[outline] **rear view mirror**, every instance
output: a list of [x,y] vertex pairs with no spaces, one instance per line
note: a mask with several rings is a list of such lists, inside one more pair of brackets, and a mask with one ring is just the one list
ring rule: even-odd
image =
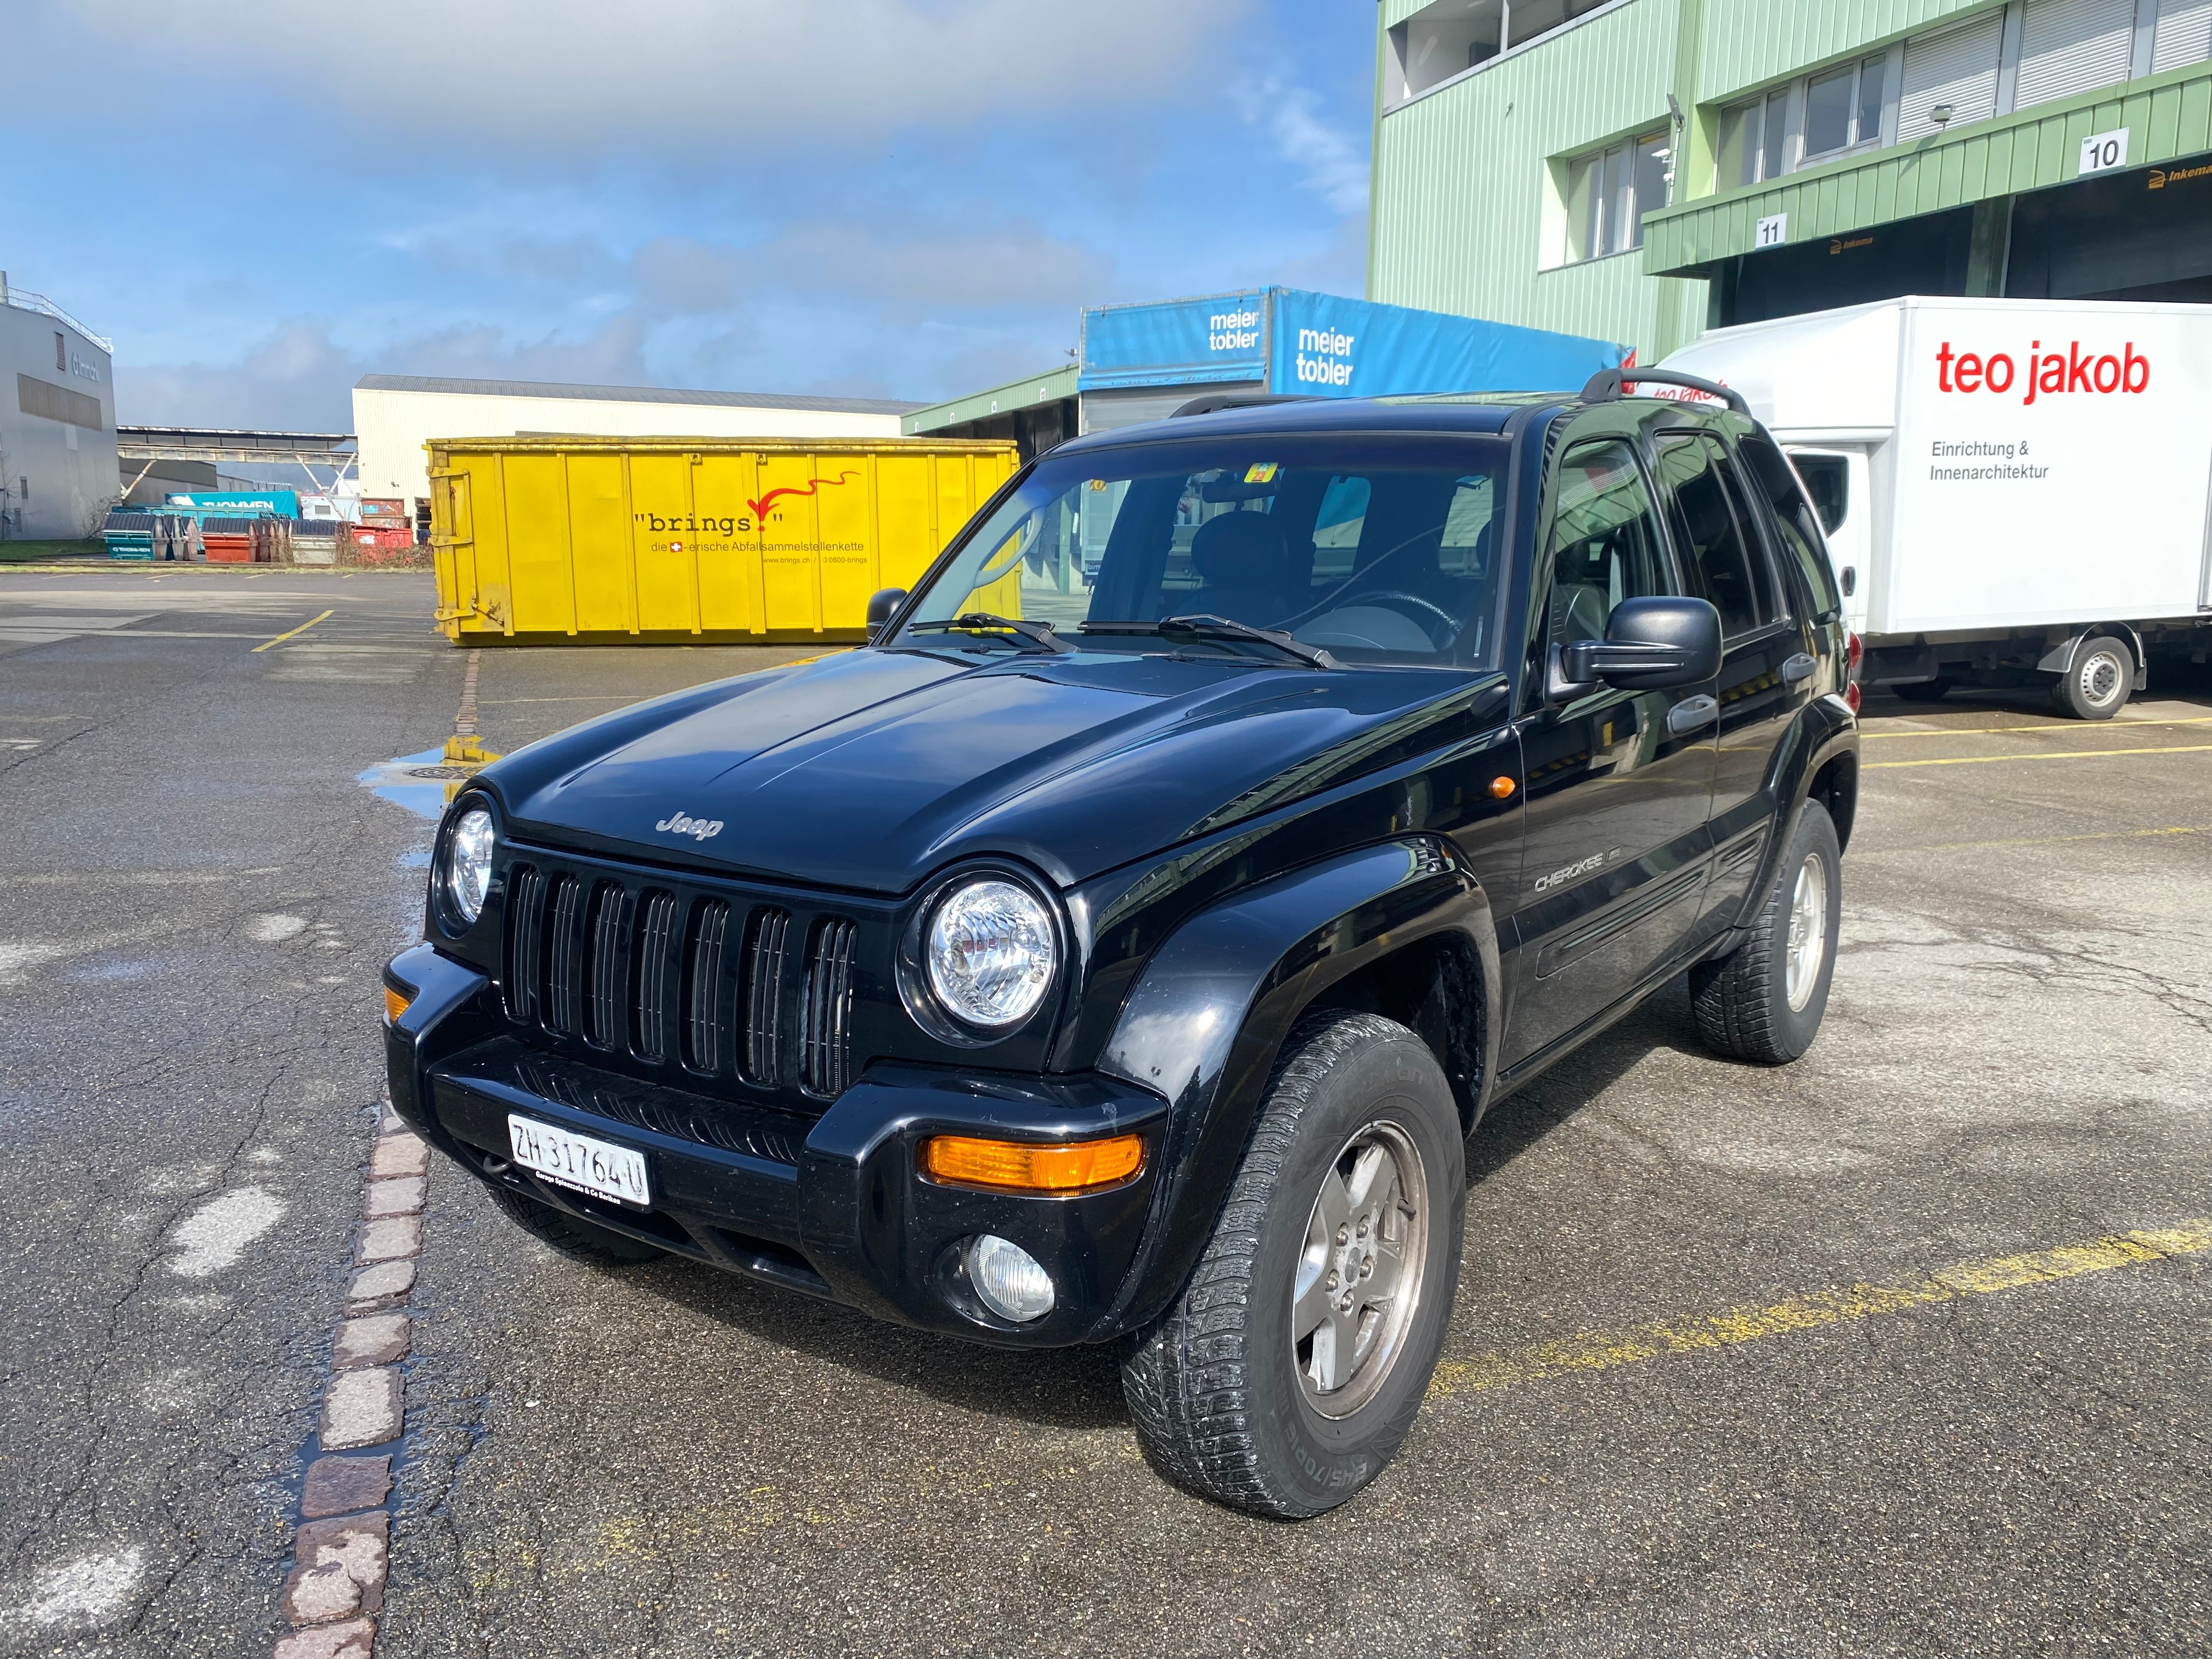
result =
[[1619,689],[1639,690],[1664,690],[1697,684],[1717,676],[1722,657],[1722,629],[1717,611],[1710,602],[1700,599],[1668,596],[1623,600],[1610,614],[1605,641],[1580,641],[1559,648],[1558,678],[1571,688],[1603,681]]
[[872,644],[907,597],[907,589],[887,588],[873,592],[867,602],[866,614],[867,641]]

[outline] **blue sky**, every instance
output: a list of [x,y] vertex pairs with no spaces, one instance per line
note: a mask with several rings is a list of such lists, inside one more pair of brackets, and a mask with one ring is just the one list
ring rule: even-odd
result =
[[1357,295],[1363,284],[1374,0],[382,0],[338,12],[283,0],[13,0],[9,98],[0,107],[0,268],[114,338],[122,421],[344,428],[352,382],[374,371],[939,398],[1064,362],[1082,306],[1276,282]]

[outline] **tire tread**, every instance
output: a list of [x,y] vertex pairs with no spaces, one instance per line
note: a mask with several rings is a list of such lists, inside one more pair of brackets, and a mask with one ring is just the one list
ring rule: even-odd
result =
[[1312,1505],[1269,1486],[1249,1423],[1246,1319],[1253,1299],[1260,1229],[1278,1179],[1297,1142],[1304,1115],[1335,1065],[1364,1043],[1412,1037],[1405,1027],[1376,1015],[1332,1012],[1309,1017],[1294,1028],[1263,1097],[1265,1103],[1218,1222],[1184,1294],[1163,1319],[1128,1346],[1121,1367],[1126,1401],[1146,1450],[1162,1474],[1190,1491],[1250,1511],[1291,1519],[1313,1514]]

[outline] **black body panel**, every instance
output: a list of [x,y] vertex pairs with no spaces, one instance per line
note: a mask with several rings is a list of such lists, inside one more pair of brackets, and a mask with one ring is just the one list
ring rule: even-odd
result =
[[[481,917],[460,926],[433,892],[421,945],[386,970],[410,1006],[386,1034],[394,1109],[471,1173],[698,1260],[923,1327],[1020,1346],[1099,1341],[1143,1328],[1176,1297],[1217,1217],[1285,1039],[1316,1006],[1386,1011],[1435,1047],[1472,1133],[1485,1109],[1698,958],[1729,949],[1769,879],[1778,826],[1817,790],[1848,837],[1858,746],[1840,621],[1794,560],[1763,476],[1733,459],[1759,429],[1739,414],[1668,401],[1322,401],[1224,410],[1063,445],[1060,456],[1212,434],[1352,432],[1513,444],[1498,486],[1498,667],[1332,666],[1185,652],[1158,636],[1067,650],[874,646],[682,693],[579,726],[487,767],[447,817],[477,805],[493,815],[498,847]],[[1640,479],[1651,503],[1638,580],[1686,617],[1698,600],[1741,607],[1705,544],[1723,500],[1766,610],[1726,633],[1717,677],[1654,689],[1621,657],[1561,648],[1605,634],[1604,611],[1640,590],[1607,581],[1612,522],[1567,501],[1570,457],[1606,446],[1609,480]],[[1017,881],[1044,902],[1060,955],[1049,993],[1009,1031],[979,1035],[934,1007],[918,961],[927,916],[947,886],[975,874]],[[1073,1198],[944,1187],[918,1173],[919,1143],[933,1132],[1050,1142],[1134,1132],[1145,1138],[1144,1167],[1125,1184]],[[509,1161],[510,1113],[633,1148],[647,1159],[655,1202],[641,1211],[550,1186]],[[1031,1326],[987,1314],[949,1265],[962,1238],[988,1231],[1017,1241],[1048,1267],[1060,1300]],[[1710,446],[1717,485],[1692,499],[1679,445]],[[1616,682],[1561,682],[1564,662],[1615,665]]]

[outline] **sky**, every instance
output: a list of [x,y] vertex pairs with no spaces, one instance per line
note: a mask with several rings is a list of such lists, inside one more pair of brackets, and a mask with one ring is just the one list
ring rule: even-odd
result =
[[340,11],[274,0],[9,0],[9,88],[0,106],[0,269],[114,340],[120,422],[349,431],[349,387],[371,372],[939,400],[1067,362],[1083,307],[1278,283],[1357,295],[1363,289],[1373,71],[1374,0],[385,0]]

